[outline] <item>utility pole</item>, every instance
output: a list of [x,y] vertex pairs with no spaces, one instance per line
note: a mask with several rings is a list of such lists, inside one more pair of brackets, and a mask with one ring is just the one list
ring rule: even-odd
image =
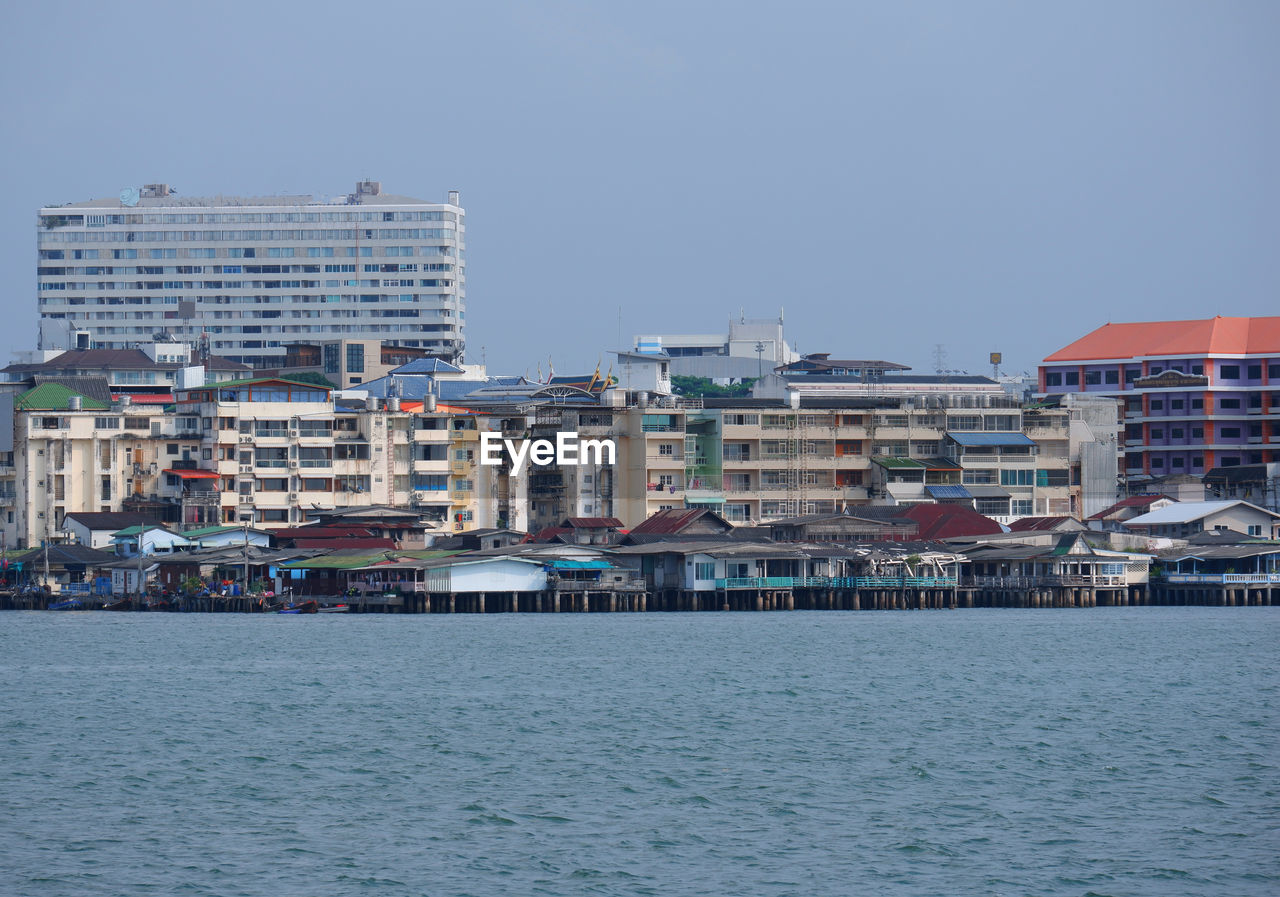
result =
[[249,568],[248,543],[249,524],[247,520],[243,522],[243,551],[244,579],[243,592],[246,599],[249,592]]
[[139,524],[139,531],[137,541],[137,555],[138,559],[136,589],[137,598],[139,605],[142,603],[143,593],[143,554],[144,550],[143,539],[146,529],[145,524]]

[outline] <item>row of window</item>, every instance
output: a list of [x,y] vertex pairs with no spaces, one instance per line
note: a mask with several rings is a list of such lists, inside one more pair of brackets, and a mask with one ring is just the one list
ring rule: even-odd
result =
[[119,214],[77,214],[55,213],[41,216],[40,224],[45,227],[82,226],[105,226],[214,223],[227,224],[354,222],[457,222],[458,214],[451,211],[351,211],[313,212],[267,212],[263,213],[227,212],[145,213],[136,212]]
[[[1245,365],[1233,364],[1220,364],[1216,382],[1241,380],[1242,370],[1246,381],[1262,381],[1264,364]],[[1081,386],[1081,376],[1078,370],[1046,371],[1045,376],[1045,387]],[[1084,372],[1084,385],[1119,385],[1119,369],[1089,370]],[[1136,368],[1126,369],[1123,376],[1127,385],[1145,376],[1153,376],[1161,373],[1166,369],[1160,366],[1150,366],[1150,374],[1144,375]],[[1266,364],[1268,379],[1280,379],[1280,364]],[[1204,365],[1190,365],[1189,374],[1200,376],[1204,374]],[[1187,374],[1183,367],[1172,367],[1168,369]]]
[[249,242],[286,241],[290,242],[380,240],[458,240],[456,231],[436,228],[368,228],[364,229],[303,230],[187,231],[105,231],[101,232],[57,231],[41,234],[39,238],[41,245],[52,243],[110,243],[129,242],[148,243],[171,242]]

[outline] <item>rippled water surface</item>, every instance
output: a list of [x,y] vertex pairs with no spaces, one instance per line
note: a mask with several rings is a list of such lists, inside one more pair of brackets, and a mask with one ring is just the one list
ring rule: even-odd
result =
[[1274,895],[1280,893],[1280,699],[1277,670],[1280,608],[1135,608],[1125,609],[856,613],[279,617],[73,613],[0,613],[0,893],[23,895],[834,895]]

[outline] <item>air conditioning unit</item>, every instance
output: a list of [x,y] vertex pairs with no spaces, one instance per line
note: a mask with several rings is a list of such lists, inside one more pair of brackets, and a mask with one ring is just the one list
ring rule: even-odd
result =
[[254,500],[254,496],[251,494],[239,494],[239,504],[253,504]]
[[241,473],[251,473],[253,468],[251,464],[241,464],[239,469]]
[[289,460],[289,466],[291,469],[295,469],[299,466],[297,460]]
[[288,500],[295,503],[298,501],[298,493],[289,493]]
[[290,428],[288,432],[290,437],[297,437],[299,434],[299,430],[296,428]]
[[254,437],[250,435],[241,435],[239,438],[239,442],[242,444],[252,444],[254,441]]

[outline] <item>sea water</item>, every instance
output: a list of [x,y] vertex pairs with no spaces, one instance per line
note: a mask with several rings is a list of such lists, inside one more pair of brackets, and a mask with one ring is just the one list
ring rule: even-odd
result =
[[261,616],[10,612],[0,621],[0,895],[1037,895],[1272,895],[1280,893],[1280,608],[1100,608],[1084,610],[384,616]]

